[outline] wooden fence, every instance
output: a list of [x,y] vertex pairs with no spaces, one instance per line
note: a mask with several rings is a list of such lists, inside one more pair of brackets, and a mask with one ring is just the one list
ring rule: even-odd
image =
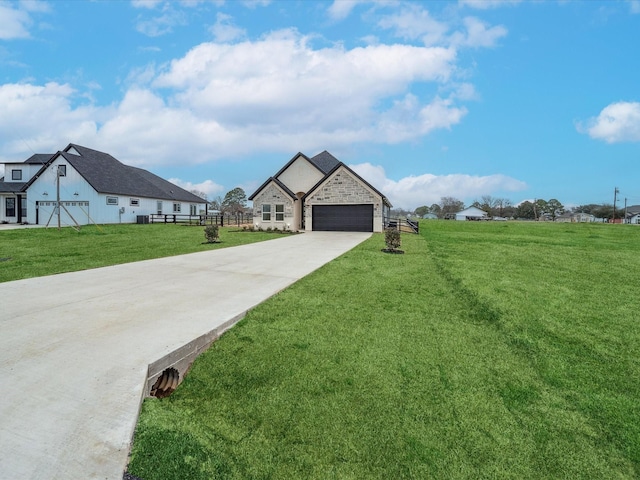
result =
[[[236,226],[251,225],[253,220],[252,215],[242,214],[232,216],[219,214],[209,215],[170,214],[150,214],[148,223],[168,223],[177,224],[200,225]],[[147,223],[144,220],[137,223]]]

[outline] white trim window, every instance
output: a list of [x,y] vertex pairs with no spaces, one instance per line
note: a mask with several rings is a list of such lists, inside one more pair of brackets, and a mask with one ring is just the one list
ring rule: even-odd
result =
[[278,222],[283,222],[284,220],[284,204],[276,204],[275,207],[275,220]]
[[22,170],[18,169],[15,169],[11,171],[12,176],[12,180],[17,181],[15,180],[19,181],[22,180]]
[[180,213],[181,211],[181,203],[173,203],[173,213]]
[[162,214],[163,204],[163,202],[161,201],[157,201],[157,214],[160,215]]
[[136,206],[136,207],[140,205],[140,200],[136,198],[130,198],[130,206]]
[[111,196],[107,196],[106,199],[106,204],[109,205],[118,205],[119,201],[118,197]]
[[269,204],[262,204],[262,221],[266,222],[271,221],[271,205]]

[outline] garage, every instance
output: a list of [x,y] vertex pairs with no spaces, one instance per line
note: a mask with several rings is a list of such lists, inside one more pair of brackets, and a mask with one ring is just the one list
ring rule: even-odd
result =
[[[62,207],[60,213],[60,225],[89,224],[91,220],[89,216],[89,202],[79,201],[68,202],[63,200],[61,203]],[[36,201],[36,224],[43,225],[52,225],[57,224],[57,217],[56,202],[52,201]]]
[[358,205],[314,205],[312,208],[312,227],[314,231],[346,231],[373,232],[373,204],[360,204]]

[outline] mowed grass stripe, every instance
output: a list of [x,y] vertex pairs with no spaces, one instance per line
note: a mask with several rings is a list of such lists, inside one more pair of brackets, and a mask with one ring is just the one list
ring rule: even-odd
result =
[[[424,222],[421,236],[403,235],[404,255],[382,255],[383,235],[376,236],[262,304],[201,356],[176,392],[165,400],[145,400],[136,435],[129,471],[147,480],[171,478],[633,478],[639,475],[638,337],[634,316],[639,300],[619,296],[603,302],[598,292],[627,294],[626,285],[638,270],[637,239],[640,230],[551,225]],[[592,256],[611,251],[594,265]]]
[[220,229],[221,243],[205,244],[204,227],[172,224],[120,224],[122,225],[83,226],[79,232],[69,227],[60,229],[54,228],[37,228],[0,231],[0,282],[23,279],[164,257],[199,252],[277,238],[282,234],[266,232],[243,232],[235,227],[225,227]]

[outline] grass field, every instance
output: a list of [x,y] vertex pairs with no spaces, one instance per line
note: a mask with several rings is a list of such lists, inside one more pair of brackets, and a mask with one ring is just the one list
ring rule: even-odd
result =
[[221,244],[204,244],[204,227],[169,224],[122,224],[124,225],[85,226],[78,232],[71,228],[64,228],[60,230],[40,228],[0,231],[0,282],[87,269],[130,262],[190,253],[238,245],[275,238],[282,234],[263,232],[242,232],[236,227],[220,228]]
[[404,255],[383,255],[383,235],[377,235],[254,309],[195,362],[192,371],[170,398],[145,400],[136,433],[129,471],[145,480],[176,478],[186,479],[399,478],[638,478],[640,474],[640,330],[637,325],[640,297],[636,294],[640,259],[640,229],[634,226],[458,222],[423,222],[420,236],[403,235]]

